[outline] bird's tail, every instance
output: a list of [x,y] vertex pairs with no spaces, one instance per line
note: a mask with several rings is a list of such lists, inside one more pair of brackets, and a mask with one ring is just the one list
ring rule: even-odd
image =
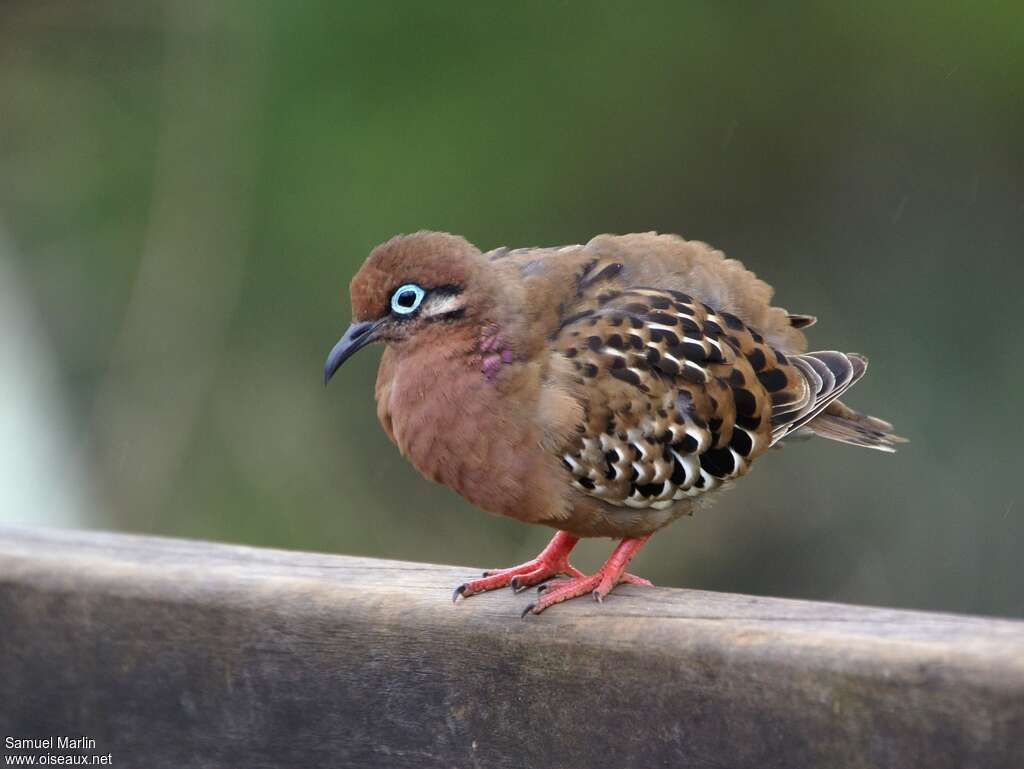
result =
[[867,359],[858,354],[823,350],[792,357],[792,362],[801,372],[809,387],[806,397],[779,404],[773,414],[774,442],[815,435],[850,444],[887,452],[895,452],[895,444],[907,442],[892,432],[893,426],[884,420],[858,412],[839,401],[838,397],[863,377],[867,368]]
[[891,453],[896,451],[895,445],[909,441],[893,433],[893,425],[879,418],[861,413],[847,406],[840,401],[834,400],[821,413],[805,425],[806,430],[816,435],[841,442]]

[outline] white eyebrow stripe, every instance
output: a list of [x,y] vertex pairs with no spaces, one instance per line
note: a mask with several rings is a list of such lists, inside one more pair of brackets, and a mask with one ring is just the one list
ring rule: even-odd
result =
[[424,303],[423,308],[423,314],[428,317],[444,314],[454,311],[462,307],[461,295],[456,294],[444,294],[429,297]]

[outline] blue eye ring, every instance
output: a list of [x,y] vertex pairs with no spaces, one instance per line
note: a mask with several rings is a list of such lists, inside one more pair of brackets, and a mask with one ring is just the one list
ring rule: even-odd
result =
[[418,309],[424,298],[426,293],[424,289],[418,285],[410,283],[399,287],[392,293],[390,304],[392,312],[398,315],[409,315],[413,313]]

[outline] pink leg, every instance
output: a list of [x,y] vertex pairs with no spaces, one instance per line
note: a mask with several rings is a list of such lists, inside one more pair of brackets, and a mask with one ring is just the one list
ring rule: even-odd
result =
[[625,570],[632,558],[649,537],[649,536],[622,539],[606,562],[595,574],[588,576],[577,573],[567,580],[560,580],[542,589],[542,593],[536,602],[529,605],[524,611],[523,616],[529,613],[538,614],[552,605],[590,593],[600,603],[616,585],[624,582],[649,585],[650,582],[626,573]]
[[579,539],[563,531],[559,531],[537,557],[521,565],[509,568],[484,571],[483,578],[464,583],[455,589],[453,596],[454,601],[480,593],[510,585],[514,590],[518,591],[560,574],[566,574],[576,577],[583,574],[570,565],[568,559],[569,554]]

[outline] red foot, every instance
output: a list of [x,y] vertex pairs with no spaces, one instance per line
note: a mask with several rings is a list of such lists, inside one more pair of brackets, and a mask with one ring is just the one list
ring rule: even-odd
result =
[[536,602],[527,606],[523,613],[524,618],[528,613],[539,614],[551,605],[592,593],[596,601],[601,602],[617,584],[623,583],[651,585],[650,581],[628,574],[625,570],[631,559],[648,538],[644,537],[623,539],[617,546],[605,564],[594,574],[589,576],[578,574],[567,580],[561,580],[541,588],[542,593]]
[[579,539],[560,530],[537,557],[521,565],[509,568],[485,571],[482,578],[465,583],[455,589],[452,601],[509,585],[517,592],[561,574],[567,574],[573,577],[582,577],[582,573],[570,565],[568,559],[569,554]]

